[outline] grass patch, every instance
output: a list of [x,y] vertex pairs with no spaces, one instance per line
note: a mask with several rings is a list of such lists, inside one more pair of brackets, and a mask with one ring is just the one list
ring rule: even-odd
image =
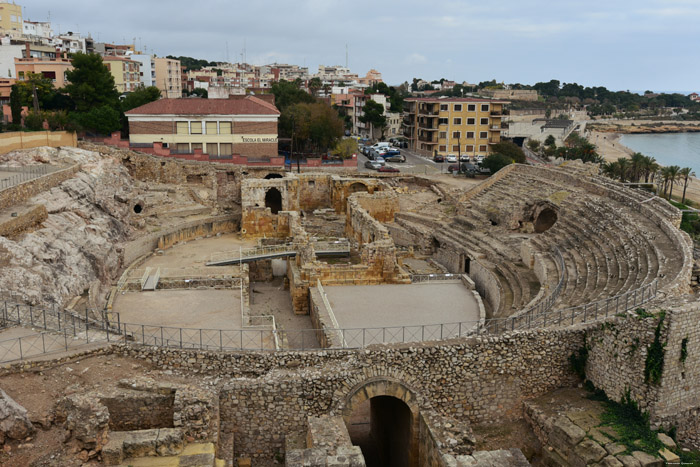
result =
[[645,309],[641,308],[637,308],[635,311],[636,315],[640,318],[650,318],[654,316],[654,314],[650,312],[647,312]]

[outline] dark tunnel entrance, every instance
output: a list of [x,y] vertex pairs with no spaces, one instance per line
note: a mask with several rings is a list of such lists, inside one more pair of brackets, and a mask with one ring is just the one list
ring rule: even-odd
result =
[[359,405],[350,418],[348,429],[353,444],[361,448],[367,467],[403,467],[412,465],[410,453],[411,449],[411,430],[412,422],[411,411],[408,405],[400,399],[390,396],[376,396]]
[[550,229],[556,222],[558,218],[556,211],[550,208],[544,208],[539,214],[536,218],[533,223],[535,232],[540,233],[544,232]]
[[279,190],[273,187],[269,189],[266,193],[265,198],[265,207],[270,208],[272,214],[276,214],[282,210],[282,196]]

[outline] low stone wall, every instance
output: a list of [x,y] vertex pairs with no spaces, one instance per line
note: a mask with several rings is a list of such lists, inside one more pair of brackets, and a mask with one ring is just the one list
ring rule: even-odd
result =
[[80,169],[80,165],[77,164],[72,166],[19,184],[4,190],[0,192],[0,206],[4,207],[13,206],[27,200],[36,195],[52,188],[73,177]]
[[34,206],[29,209],[19,213],[17,217],[11,217],[0,224],[0,236],[11,237],[15,237],[39,225],[48,218],[48,213],[44,205],[40,204]]
[[77,146],[77,136],[75,132],[59,131],[37,131],[35,132],[14,132],[2,133],[0,136],[0,154],[4,154],[16,150],[40,147],[45,146],[53,147],[68,146]]
[[220,233],[226,233],[238,231],[239,224],[230,216],[214,216],[208,218],[187,222],[182,224],[169,227],[163,231],[150,234],[127,243],[123,245],[122,264],[126,265],[130,264],[140,257],[151,253],[157,248],[167,248],[181,241],[189,241],[199,237],[211,236]]
[[333,312],[326,307],[322,297],[322,291],[315,287],[309,288],[310,300],[310,317],[314,328],[316,336],[322,348],[339,348],[343,347],[342,336],[338,331],[333,331],[339,328],[334,317],[329,314]]
[[[484,266],[477,260],[471,262],[469,275],[476,285],[476,289],[481,297],[487,304],[493,315],[499,309],[503,292],[499,281],[489,269]],[[486,318],[491,318],[494,316],[486,316]]]
[[450,467],[455,464],[449,464],[445,456],[451,457],[472,454],[476,440],[469,424],[451,418],[447,419],[432,410],[422,410],[419,415],[420,445],[419,451],[420,455],[419,466]]

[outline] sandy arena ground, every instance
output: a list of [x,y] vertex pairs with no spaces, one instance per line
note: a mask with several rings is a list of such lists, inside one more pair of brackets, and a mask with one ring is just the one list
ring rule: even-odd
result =
[[[479,312],[477,303],[471,292],[458,282],[441,283],[400,285],[392,284],[373,286],[330,286],[324,287],[340,328],[348,330],[353,329],[372,328],[364,332],[365,344],[372,341],[372,334],[378,332],[377,338],[383,339],[387,342],[416,341],[423,337],[428,341],[440,337],[440,323],[472,322],[475,326],[479,319]],[[454,326],[444,326],[442,336],[456,335],[459,329]],[[358,338],[355,331],[347,331],[346,341],[350,345],[354,344],[351,340]],[[472,325],[462,324],[461,332],[467,331]],[[426,335],[422,334],[420,326],[435,325],[425,329]],[[383,332],[379,328],[392,328]]]

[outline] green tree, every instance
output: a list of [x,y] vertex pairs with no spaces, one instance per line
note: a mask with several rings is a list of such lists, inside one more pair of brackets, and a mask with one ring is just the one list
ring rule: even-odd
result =
[[676,165],[667,167],[668,179],[670,188],[669,195],[669,199],[673,199],[672,198],[673,185],[678,182],[680,175],[681,168]]
[[293,137],[293,152],[325,152],[334,147],[337,142],[342,136],[344,132],[344,123],[336,111],[322,101],[315,103],[299,103],[289,106],[281,113],[279,126],[281,137]]
[[351,158],[353,154],[357,154],[358,150],[358,144],[356,138],[344,138],[339,141],[336,145],[332,153],[338,155],[343,159],[347,159]]
[[22,116],[21,118],[22,110],[22,106],[20,93],[17,85],[13,85],[11,89],[10,98],[10,105],[13,125],[21,125],[22,121]]
[[617,172],[616,176],[623,184],[626,180],[630,172],[631,166],[630,160],[624,157],[622,157],[617,159],[617,168],[618,172]]
[[371,134],[374,139],[374,130],[380,130],[382,134],[382,138],[387,125],[387,121],[384,115],[384,106],[376,101],[368,100],[362,109],[364,115],[360,116],[358,119],[363,123],[371,125]]
[[121,100],[121,111],[126,112],[135,108],[157,100],[161,97],[161,92],[157,87],[153,86],[145,87],[141,86],[134,91],[127,94],[125,98]]
[[322,81],[317,77],[313,77],[315,78],[311,78],[308,82],[308,88],[312,96],[316,97],[318,95],[318,91],[322,88]]
[[690,181],[690,178],[695,176],[695,174],[690,167],[686,167],[679,170],[679,175],[683,183],[683,192],[681,204],[685,204],[686,192],[687,187]]
[[104,135],[108,135],[121,128],[120,116],[120,112],[113,107],[108,105],[93,108],[85,112],[75,112],[71,114],[72,118],[82,129],[92,131]]
[[292,82],[284,80],[281,80],[272,84],[271,91],[275,98],[275,104],[281,113],[288,107],[300,103],[310,103],[315,102],[315,98],[300,88],[301,81],[299,80]]
[[119,109],[119,95],[115,87],[114,78],[103,62],[101,57],[96,54],[85,54],[80,52],[73,55],[72,65],[73,69],[67,72],[66,76],[69,82],[64,88],[65,92],[73,99],[75,109],[79,112],[87,112],[93,109],[100,108],[107,106],[115,109]]
[[24,122],[26,128],[32,131],[38,131],[43,130],[43,123],[46,117],[44,112],[40,111],[30,110],[25,117]]
[[516,163],[526,163],[526,157],[522,149],[515,144],[509,141],[502,141],[502,142],[495,144],[491,146],[491,152],[494,153],[502,154]]
[[44,109],[47,103],[52,101],[56,92],[50,79],[40,74],[33,73],[29,73],[25,80],[16,82],[14,86],[16,86],[20,101],[22,106],[33,108],[34,95],[35,89],[40,109]]
[[556,141],[553,135],[550,135],[545,139],[544,144],[546,146],[556,146]]
[[531,151],[536,152],[540,149],[540,141],[535,139],[528,139],[527,146]]
[[486,168],[490,169],[491,174],[493,175],[504,167],[513,163],[512,159],[504,155],[498,153],[494,153],[487,156],[483,161],[481,165]]
[[189,94],[201,98],[208,98],[208,90],[203,88],[194,88],[192,92]]
[[634,182],[638,182],[641,178],[644,169],[645,161],[645,156],[639,152],[635,152],[630,158],[631,162],[631,180]]

